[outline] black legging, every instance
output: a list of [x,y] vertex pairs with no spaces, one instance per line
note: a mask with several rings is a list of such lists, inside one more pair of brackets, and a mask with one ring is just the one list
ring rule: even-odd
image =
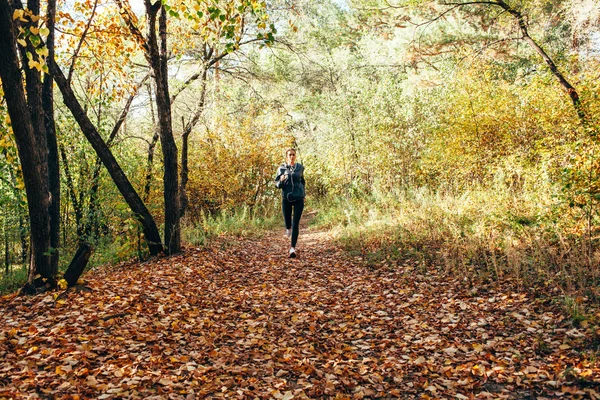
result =
[[[292,229],[291,243],[291,247],[295,247],[296,245],[299,234],[299,224],[302,214],[304,206],[304,199],[300,199],[293,202],[291,202],[285,199],[282,199],[282,210],[285,223],[287,229]],[[292,220],[292,208],[294,208],[293,221]]]

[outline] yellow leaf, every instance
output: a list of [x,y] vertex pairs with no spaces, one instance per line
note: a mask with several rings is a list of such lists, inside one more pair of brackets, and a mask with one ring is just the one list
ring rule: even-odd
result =
[[35,27],[30,27],[30,32],[35,35],[38,35],[39,33],[39,28]]
[[40,34],[44,36],[48,36],[50,32],[48,28],[44,27],[40,29]]
[[24,10],[20,9],[16,9],[13,14],[13,20],[20,19],[22,19],[23,14]]
[[66,280],[64,279],[60,279],[57,284],[60,289],[65,290],[68,286],[68,284]]
[[36,49],[36,53],[44,57],[48,57],[49,53],[48,49],[45,45],[44,47]]
[[26,47],[27,45],[26,41],[23,39],[17,39],[17,41],[22,47]]
[[36,69],[39,71],[41,71],[42,68],[40,63],[34,60],[30,59],[28,62],[28,67],[31,69]]

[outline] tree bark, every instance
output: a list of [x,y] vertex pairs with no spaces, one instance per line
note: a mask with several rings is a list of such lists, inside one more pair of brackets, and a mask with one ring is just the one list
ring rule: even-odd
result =
[[85,269],[92,253],[92,249],[90,245],[86,243],[82,243],[78,249],[64,275],[64,279],[66,280],[69,287],[72,287],[76,285],[79,278]]
[[554,62],[541,46],[529,35],[527,26],[522,14],[518,11],[514,9],[502,0],[498,0],[497,4],[506,11],[517,19],[520,30],[526,43],[537,53],[541,56],[550,69],[552,73],[558,80],[565,90],[571,99],[574,108],[579,118],[582,122],[586,122],[586,115],[581,103],[579,95],[577,91],[567,80],[562,74]]
[[[58,271],[59,252],[60,242],[60,201],[61,197],[60,188],[60,178],[58,149],[54,116],[54,98],[53,93],[54,87],[54,83],[51,75],[46,74],[44,80],[42,92],[42,106],[44,111],[46,135],[48,150],[48,170],[50,201],[49,207],[50,229],[50,245],[52,249],[50,261],[52,270]],[[48,51],[48,57],[54,58],[54,34],[56,7],[56,0],[48,0],[47,7],[47,26],[49,33],[46,43]]]
[[183,128],[182,141],[181,168],[181,177],[179,193],[180,195],[180,214],[181,218],[185,214],[188,203],[187,191],[188,173],[188,142],[189,136],[193,128],[197,123],[204,110],[207,81],[207,75],[208,69],[205,65],[202,75],[202,87],[199,101],[195,111],[191,119],[187,124],[183,124],[183,118],[182,121]]
[[[27,96],[26,100],[16,46],[16,36],[12,18],[12,9],[6,0],[0,0],[0,75],[20,159],[28,202],[29,215],[31,231],[30,237],[31,255],[28,283],[32,283],[35,276],[39,274],[53,285],[55,272],[52,267],[48,253],[50,249],[50,220],[48,212],[50,200],[49,195],[46,135],[44,124],[44,115],[41,103],[41,85],[40,76],[27,68],[26,72]],[[30,10],[36,11],[36,4],[31,4]]]
[[[150,0],[145,0],[148,17],[148,50],[147,59],[153,69],[156,86],[156,102],[160,131],[159,131],[163,156],[164,171],[163,175],[164,189],[164,207],[165,213],[164,232],[166,252],[171,255],[180,252],[180,219],[178,172],[178,153],[176,144],[173,136],[171,108],[168,85],[167,44],[166,19],[166,11],[160,2],[158,8],[151,4]],[[158,28],[161,41],[159,50],[158,39],[156,33],[156,16],[160,11]]]
[[66,152],[63,146],[60,146],[60,152],[63,162],[68,192],[71,198],[75,215],[76,225],[76,234],[79,242],[82,242],[84,240],[83,227],[83,213],[82,206],[76,195],[75,187],[71,173],[69,164]]
[[94,149],[104,165],[127,203],[138,220],[142,225],[148,247],[151,254],[155,255],[163,250],[159,232],[154,220],[150,213],[129,181],[108,147],[86,114],[76,98],[63,73],[53,59],[48,61],[49,68],[63,96],[63,100],[65,104],[70,110],[88,140]]
[[[155,129],[154,134],[149,145],[148,150],[147,161],[147,165],[144,189],[143,195],[143,199],[145,202],[148,200],[151,188],[152,178],[152,171],[155,148],[157,143],[159,139],[159,133],[157,129]],[[152,88],[150,83],[148,86],[148,91],[150,99],[150,105],[152,122],[152,126],[156,128],[154,109],[152,105]]]
[[[173,136],[171,106],[168,83],[167,44],[167,20],[166,11],[162,2],[152,2],[152,0],[144,0],[146,11],[148,30],[148,37],[144,38],[134,21],[133,13],[128,4],[119,0],[115,0],[134,40],[136,40],[142,49],[145,57],[152,69],[156,86],[156,103],[160,129],[159,134],[162,146],[164,170],[163,175],[164,190],[165,236],[165,245],[167,254],[174,254],[179,252],[181,247],[180,238],[180,212],[178,191],[179,187],[178,180],[178,153],[176,144]],[[157,16],[159,17],[158,30],[161,40],[159,48],[157,33]]]

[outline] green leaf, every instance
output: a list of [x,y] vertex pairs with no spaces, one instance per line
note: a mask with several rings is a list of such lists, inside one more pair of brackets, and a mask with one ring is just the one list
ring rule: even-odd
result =
[[36,35],[31,35],[29,38],[29,39],[31,43],[34,47],[38,47],[40,45],[41,41],[40,37]]

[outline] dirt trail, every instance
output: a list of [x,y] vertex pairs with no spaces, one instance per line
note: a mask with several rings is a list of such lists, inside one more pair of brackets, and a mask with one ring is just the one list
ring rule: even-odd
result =
[[446,277],[434,270],[418,269],[409,263],[372,269],[347,256],[331,241],[330,233],[302,228],[296,259],[287,259],[288,241],[281,230],[257,239],[219,241],[207,249],[188,248],[183,255],[101,269],[85,275],[93,293],[71,293],[57,304],[52,295],[0,300],[0,398],[265,398],[289,399],[294,398],[595,398],[600,380],[598,365],[584,358],[597,346],[594,327],[576,327],[555,308],[519,293],[483,287],[470,290],[460,278]]

